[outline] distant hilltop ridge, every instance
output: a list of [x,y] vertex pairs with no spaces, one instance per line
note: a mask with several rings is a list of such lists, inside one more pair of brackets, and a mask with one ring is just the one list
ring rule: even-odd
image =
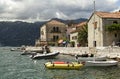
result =
[[53,18],[50,20],[56,20],[64,23],[67,24],[70,22],[72,22],[76,24],[80,23],[81,22],[89,20],[85,18],[81,18],[72,20],[64,20],[57,18]]
[[[36,22],[32,23],[19,21],[12,22],[8,21],[1,21],[0,24],[0,45],[3,46],[14,46],[29,45],[35,45],[34,43],[36,42],[34,41],[40,37],[40,27],[47,22],[49,21],[46,21]],[[71,21],[73,23],[78,23],[88,20],[83,18],[82,18],[74,20],[64,20],[56,18],[52,18],[51,20],[53,20],[53,19],[64,23],[67,24]]]

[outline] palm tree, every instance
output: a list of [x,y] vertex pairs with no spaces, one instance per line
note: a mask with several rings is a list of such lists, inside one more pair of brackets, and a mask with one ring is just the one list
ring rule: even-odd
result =
[[86,25],[82,27],[83,28],[79,30],[78,35],[78,40],[77,40],[81,45],[82,46],[86,46],[87,42],[88,44],[88,38],[87,40],[88,36],[88,26]]

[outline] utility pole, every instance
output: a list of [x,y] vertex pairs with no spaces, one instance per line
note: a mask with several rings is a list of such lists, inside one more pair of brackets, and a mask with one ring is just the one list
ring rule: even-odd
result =
[[95,21],[95,0],[94,1],[94,23],[93,21],[94,27],[94,34],[93,43],[93,47],[96,47],[95,35],[96,24]]

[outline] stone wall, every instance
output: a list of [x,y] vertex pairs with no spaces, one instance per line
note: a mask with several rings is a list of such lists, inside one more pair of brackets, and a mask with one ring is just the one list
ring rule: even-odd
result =
[[51,51],[55,51],[59,52],[63,54],[69,54],[73,55],[78,54],[82,54],[86,52],[89,52],[89,48],[87,47],[50,47]]
[[[92,53],[98,56],[102,55],[100,56],[106,56],[110,58],[112,58],[116,57],[120,58],[120,47],[95,47],[97,48],[91,47],[49,47],[52,53],[53,51],[56,52],[60,52],[62,54],[74,55],[78,54],[79,55],[86,53]],[[27,47],[26,50],[31,50],[29,51],[34,50],[41,50],[41,47]]]
[[50,47],[51,51],[55,51],[59,52],[63,54],[75,55],[78,54],[78,55],[83,54],[86,52],[87,53],[92,53],[96,55],[97,56],[106,56],[110,58],[115,58],[116,57],[120,58],[120,47],[95,47],[97,48],[92,47],[88,48],[90,47]]

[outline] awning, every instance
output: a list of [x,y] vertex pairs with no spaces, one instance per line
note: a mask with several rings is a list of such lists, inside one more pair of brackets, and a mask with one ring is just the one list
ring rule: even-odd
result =
[[58,41],[58,43],[62,43],[64,41],[62,39]]

